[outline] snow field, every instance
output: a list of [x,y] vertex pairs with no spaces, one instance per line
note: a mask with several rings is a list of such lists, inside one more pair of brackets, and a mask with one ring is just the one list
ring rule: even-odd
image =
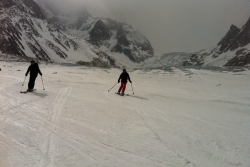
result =
[[174,67],[172,72],[158,70],[146,71],[132,71],[128,70],[132,81],[135,94],[132,94],[131,83],[127,84],[126,92],[130,95],[122,97],[114,94],[120,86],[116,85],[109,93],[108,91],[117,81],[121,71],[117,69],[103,69],[83,67],[69,67],[57,65],[40,65],[43,76],[45,92],[39,75],[36,81],[35,92],[24,94],[18,93],[27,87],[28,77],[24,87],[21,86],[29,64],[0,62],[0,102],[0,167],[18,166],[22,167],[69,166],[80,167],[84,166],[93,167],[170,167],[175,166],[180,167],[209,167],[213,166],[224,167],[240,166],[245,167],[250,166],[250,130],[250,113],[249,71],[235,73],[188,69],[184,71]]

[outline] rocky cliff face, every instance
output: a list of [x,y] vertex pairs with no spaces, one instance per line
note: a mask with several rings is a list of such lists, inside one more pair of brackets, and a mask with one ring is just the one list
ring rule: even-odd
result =
[[125,23],[120,23],[116,21],[109,19],[102,19],[94,18],[88,13],[86,9],[81,8],[74,12],[69,14],[64,14],[56,12],[58,9],[50,3],[45,1],[37,0],[42,8],[47,18],[51,20],[51,18],[57,19],[57,22],[55,22],[54,27],[60,28],[61,27],[66,27],[68,33],[81,37],[97,47],[106,46],[111,52],[120,53],[125,55],[132,61],[138,63],[143,61],[153,56],[154,54],[154,50],[147,38],[136,31],[130,26]]
[[218,43],[216,47],[213,47],[209,49],[203,50],[202,50],[191,55],[190,59],[189,59],[182,64],[185,66],[203,65],[218,66],[245,66],[250,64],[250,57],[249,59],[250,51],[250,17],[249,19],[245,25],[240,29],[233,25],[230,28],[230,29],[222,40]]
[[234,38],[232,43],[230,47],[230,50],[234,50],[240,47],[243,47],[249,44],[250,42],[250,17],[247,22],[242,28],[241,30],[235,38]]
[[112,48],[111,49],[116,52],[123,53],[129,57],[129,59],[135,62],[141,62],[153,56],[154,54],[154,50],[151,45],[149,41],[142,35],[138,32],[134,31],[131,27],[125,24],[119,23],[117,26],[117,30],[116,37],[117,41],[116,45]]
[[89,37],[89,42],[93,44],[98,46],[103,45],[103,41],[108,40],[111,38],[111,33],[108,27],[100,20],[98,20],[95,24],[91,30],[90,28]]
[[[0,3],[0,49],[3,55],[13,57],[18,57],[19,59],[23,59],[28,58],[27,54],[24,52],[25,48],[22,40],[23,34],[28,39],[34,42],[33,44],[27,42],[26,44],[36,49],[40,47],[39,43],[33,37],[40,37],[39,33],[38,33],[32,20],[26,16],[29,16],[35,19],[44,19],[45,17],[41,12],[39,7],[33,1],[25,0],[24,1],[18,0],[1,0]],[[46,60],[51,60],[46,53],[41,53],[41,56]],[[36,47],[33,46],[36,45]],[[37,50],[40,51],[40,49]]]
[[237,51],[235,54],[236,56],[228,61],[225,65],[226,66],[242,66],[249,65],[250,63],[250,51],[249,46],[247,50],[247,48],[243,48],[238,50]]
[[240,30],[239,28],[233,25],[232,25],[226,35],[218,44],[219,47],[220,45],[220,50],[221,52],[225,52],[231,49],[232,44],[233,46],[234,40],[237,36],[239,34]]

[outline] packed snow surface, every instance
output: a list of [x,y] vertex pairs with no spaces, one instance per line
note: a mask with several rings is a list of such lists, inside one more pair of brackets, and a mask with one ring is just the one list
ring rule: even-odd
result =
[[129,96],[121,96],[114,94],[119,87],[118,83],[109,93],[108,90],[116,84],[121,71],[117,69],[101,69],[76,66],[72,67],[40,64],[40,68],[43,74],[43,82],[39,75],[36,81],[35,92],[23,94],[19,91],[27,89],[28,76],[22,88],[22,84],[29,64],[0,62],[0,108],[0,167],[7,167],[112,167],[242,167],[250,167],[250,161],[250,70],[236,73],[225,71],[224,72],[193,69],[182,70],[174,67],[172,71],[153,70],[149,71],[129,71],[133,84],[128,83],[126,92]]

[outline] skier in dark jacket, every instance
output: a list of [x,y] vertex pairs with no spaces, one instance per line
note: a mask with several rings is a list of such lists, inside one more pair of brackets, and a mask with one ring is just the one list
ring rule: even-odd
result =
[[37,63],[35,63],[34,59],[33,61],[32,59],[31,64],[28,69],[26,73],[26,77],[28,74],[29,73],[30,73],[30,77],[28,85],[28,90],[26,91],[33,91],[33,89],[35,85],[35,81],[38,74],[39,73],[42,77],[42,74]]
[[132,82],[130,79],[130,77],[126,70],[127,69],[123,69],[123,71],[120,76],[118,80],[118,84],[119,83],[121,79],[121,85],[117,93],[118,94],[120,94],[121,91],[121,95],[125,95],[124,94],[126,87],[127,81],[128,79],[131,84]]

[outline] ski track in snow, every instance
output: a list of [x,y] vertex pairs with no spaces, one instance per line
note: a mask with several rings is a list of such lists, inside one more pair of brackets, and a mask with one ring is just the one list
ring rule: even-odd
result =
[[55,100],[52,103],[52,105],[50,109],[48,121],[49,119],[50,121],[55,123],[59,123],[59,121],[63,108],[64,105],[68,97],[69,96],[72,89],[73,84],[70,84],[68,87],[64,88],[61,89],[58,93]]
[[[72,85],[71,83],[68,87],[64,88],[61,89],[58,93],[55,99],[52,103],[48,116],[48,120],[55,124],[58,124],[60,120],[61,115],[63,108],[64,105],[71,91],[73,83]],[[40,161],[39,167],[47,166],[55,166],[55,158],[57,150],[57,140],[54,136],[54,135],[49,132],[48,132],[45,139],[42,150],[43,156],[43,157]],[[45,163],[49,161],[50,161],[50,163],[49,165]]]
[[[0,100],[2,101],[1,106],[3,109],[13,114],[17,114],[22,117],[25,117],[31,121],[30,125],[23,124],[18,121],[11,120],[16,126],[20,126],[33,131],[37,131],[37,129],[32,128],[33,124],[38,124],[38,128],[42,127],[47,133],[43,144],[42,145],[42,153],[39,165],[34,164],[34,166],[44,167],[42,166],[55,166],[55,158],[57,146],[56,143],[60,141],[55,139],[55,137],[60,140],[66,142],[69,147],[74,148],[78,152],[84,156],[82,157],[90,157],[95,161],[95,159],[81,149],[79,149],[79,145],[82,145],[82,142],[77,138],[73,136],[63,129],[56,125],[58,119],[59,120],[58,114],[60,114],[62,110],[63,105],[71,91],[72,87],[67,87],[60,90],[55,100],[52,104],[52,108],[50,110],[50,116],[48,120],[42,117],[33,111],[41,110],[41,108],[34,106],[27,106],[23,100],[19,99],[12,99],[7,96],[3,96],[1,91]],[[8,144],[6,145],[12,149],[12,150],[16,150],[20,155],[23,154],[27,155],[35,152],[28,150],[25,151],[26,145],[13,139],[7,142]],[[20,80],[17,79],[14,81],[2,83],[1,89],[12,86],[17,83],[20,83]],[[3,137],[7,141],[7,135],[0,133],[1,137]],[[9,119],[4,118],[6,122]],[[31,107],[31,109],[28,108]],[[48,111],[43,111],[46,112]]]

